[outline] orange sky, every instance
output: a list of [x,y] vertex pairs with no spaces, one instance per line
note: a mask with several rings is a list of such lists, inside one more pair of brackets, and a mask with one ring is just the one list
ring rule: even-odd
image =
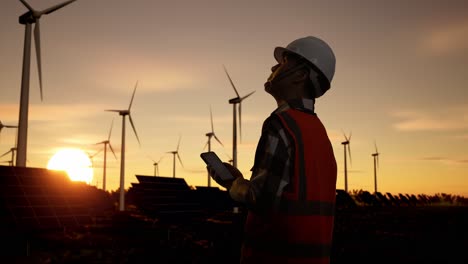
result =
[[[226,160],[232,151],[232,107],[227,101],[235,95],[222,69],[224,63],[241,95],[257,91],[243,103],[243,140],[239,146],[239,169],[248,177],[263,120],[275,109],[275,102],[262,88],[274,60],[272,54],[274,47],[286,45],[295,38],[312,34],[327,40],[336,52],[337,66],[331,90],[316,102],[316,112],[325,125],[332,141],[338,165],[338,188],[343,188],[343,132],[351,133],[352,165],[349,169],[349,188],[373,191],[373,163],[371,155],[376,140],[380,153],[379,190],[383,192],[432,194],[442,192],[468,196],[468,106],[467,101],[468,35],[467,2],[463,1],[256,1],[172,1],[168,3],[146,0],[130,1],[101,1],[79,0],[41,19],[41,37],[44,101],[40,101],[34,46],[32,56],[27,166],[46,167],[48,161],[59,148],[76,147],[94,154],[100,146],[92,144],[106,140],[113,118],[114,122],[111,142],[120,159],[121,119],[117,114],[103,111],[107,109],[124,109],[128,106],[135,82],[139,82],[131,112],[141,141],[141,148],[127,122],[126,187],[136,181],[135,174],[153,175],[153,161],[164,155],[158,171],[164,176],[172,176],[172,157],[164,153],[175,149],[180,134],[181,138],[180,155],[185,167],[177,166],[177,177],[184,177],[190,185],[206,185],[207,179],[203,161],[199,158],[207,139],[205,135],[210,130],[209,107],[213,109],[215,131],[225,147],[213,142],[213,150]],[[19,1],[3,1],[0,5],[0,121],[8,125],[16,125],[18,120],[24,29],[17,18],[27,10]],[[118,188],[120,161],[110,156],[108,163],[108,188]],[[15,142],[15,130],[4,128],[0,136],[0,154],[8,151]],[[95,157],[95,184],[102,184],[102,153]],[[61,2],[53,0],[29,0],[30,5],[40,10]]]

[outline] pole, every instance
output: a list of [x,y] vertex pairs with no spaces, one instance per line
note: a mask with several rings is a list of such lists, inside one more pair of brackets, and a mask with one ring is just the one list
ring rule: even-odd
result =
[[25,23],[25,33],[24,50],[23,57],[22,80],[21,85],[20,108],[19,116],[18,135],[18,140],[17,144],[18,152],[16,158],[16,166],[22,167],[26,167],[27,141],[28,122],[29,100],[30,76],[30,66],[31,44],[31,31],[32,25],[29,23]]
[[348,192],[348,186],[347,169],[347,163],[346,146],[346,142],[344,145],[344,167],[345,183],[345,192]]
[[377,179],[376,164],[376,157],[374,154],[374,181],[375,193],[377,193]]
[[124,181],[125,173],[125,116],[126,115],[122,114],[122,141],[121,146],[122,144],[121,151],[121,162],[120,181],[120,197],[119,210],[124,212],[125,208],[124,204],[125,196],[125,190],[124,185],[125,179]]
[[233,104],[233,166],[237,168],[237,132],[236,109],[236,104]]

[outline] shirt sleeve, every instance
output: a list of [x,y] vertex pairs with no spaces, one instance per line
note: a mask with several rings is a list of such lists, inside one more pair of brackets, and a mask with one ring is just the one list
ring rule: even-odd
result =
[[264,122],[260,139],[256,151],[254,164],[250,180],[239,178],[234,181],[229,191],[230,195],[234,200],[245,204],[249,209],[258,210],[273,209],[277,208],[283,189],[289,184],[292,163],[291,156],[292,151],[290,142],[292,140],[287,136],[281,123],[275,115],[272,115]]

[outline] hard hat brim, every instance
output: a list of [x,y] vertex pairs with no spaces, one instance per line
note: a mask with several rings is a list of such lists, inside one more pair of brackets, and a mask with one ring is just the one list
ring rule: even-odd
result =
[[274,58],[278,61],[276,62],[281,63],[283,59],[284,52],[289,51],[287,52],[292,52],[286,49],[287,48],[280,47],[276,47],[274,50]]

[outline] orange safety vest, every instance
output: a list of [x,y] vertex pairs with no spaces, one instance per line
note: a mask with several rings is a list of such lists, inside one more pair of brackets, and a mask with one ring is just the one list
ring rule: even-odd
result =
[[293,175],[291,175],[290,183],[283,191],[279,210],[262,213],[249,211],[245,225],[245,234],[242,252],[242,263],[315,263],[326,264],[330,262],[335,207],[337,168],[332,146],[325,129],[319,118],[315,115],[294,109],[290,109],[278,114],[283,126],[294,142],[295,150]]

